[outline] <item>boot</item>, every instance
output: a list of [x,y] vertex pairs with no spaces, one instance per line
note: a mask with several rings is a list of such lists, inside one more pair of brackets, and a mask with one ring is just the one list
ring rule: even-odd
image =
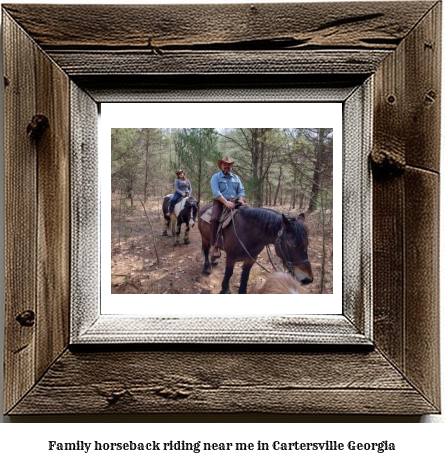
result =
[[211,258],[220,258],[221,256],[221,250],[215,245],[211,247],[210,254]]

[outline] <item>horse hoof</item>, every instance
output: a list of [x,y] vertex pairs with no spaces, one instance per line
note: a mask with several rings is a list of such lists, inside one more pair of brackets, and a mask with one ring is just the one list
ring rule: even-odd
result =
[[174,242],[173,246],[174,244],[174,248],[175,247],[179,246],[179,242]]
[[211,268],[209,267],[205,267],[202,272],[204,274],[202,275],[209,276],[211,273]]
[[231,293],[230,289],[225,290],[227,291],[221,290],[219,294],[231,294]]
[[167,231],[163,231],[163,236],[168,236],[168,235]]
[[184,244],[190,244],[191,243],[189,239],[185,239],[184,242]]

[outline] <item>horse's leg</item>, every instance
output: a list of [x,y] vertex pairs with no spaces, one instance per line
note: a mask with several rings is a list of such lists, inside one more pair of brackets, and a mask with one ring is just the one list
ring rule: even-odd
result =
[[253,262],[249,261],[248,262],[244,262],[242,270],[241,281],[240,280],[239,294],[246,294],[247,292],[247,285],[250,273],[250,271],[253,265]]
[[234,266],[236,262],[233,259],[229,258],[226,254],[226,265],[224,278],[222,284],[222,289],[219,294],[230,294],[231,292],[229,288],[229,283],[230,279],[233,274]]
[[176,227],[176,232],[174,245],[175,247],[179,245],[179,240],[181,229],[181,223],[178,221],[177,220]]
[[211,274],[211,270],[212,271],[209,259],[209,254],[210,246],[208,242],[204,243],[203,241],[202,248],[204,254],[205,262],[204,267],[202,273],[207,276]]
[[170,226],[171,219],[169,217],[168,221],[166,218],[164,225],[164,232],[161,234],[164,236],[168,236],[168,229]]
[[185,230],[184,237],[184,244],[190,244],[189,235],[190,227],[187,223],[187,226]]

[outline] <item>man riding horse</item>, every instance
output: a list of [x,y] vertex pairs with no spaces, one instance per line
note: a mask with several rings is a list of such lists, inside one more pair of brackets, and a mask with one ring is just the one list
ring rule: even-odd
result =
[[238,198],[239,203],[244,206],[244,196],[245,194],[243,185],[239,177],[235,174],[231,172],[234,161],[227,156],[222,157],[224,158],[218,160],[217,164],[220,171],[212,176],[211,181],[211,186],[213,197],[213,209],[211,217],[211,257],[220,257],[219,249],[216,243],[216,238],[219,221],[224,206],[230,209],[235,209],[235,203],[229,199]]

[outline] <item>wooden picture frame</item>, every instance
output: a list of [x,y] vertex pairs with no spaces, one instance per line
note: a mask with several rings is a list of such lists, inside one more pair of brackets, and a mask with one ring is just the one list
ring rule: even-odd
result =
[[[164,413],[423,414],[440,412],[438,287],[441,29],[441,2],[401,2],[300,4],[206,5],[2,5],[5,112],[5,214],[6,218],[5,323],[5,371],[4,412],[9,415],[103,413]],[[90,251],[73,247],[76,226],[89,224],[90,210],[70,204],[73,177],[83,175],[72,170],[72,155],[94,170],[97,107],[100,102],[138,100],[162,91],[183,94],[200,88],[216,92],[222,87],[235,89],[234,100],[246,89],[258,87],[274,89],[359,86],[372,77],[372,142],[369,158],[373,170],[372,243],[373,290],[372,321],[364,321],[359,311],[350,323],[370,336],[370,345],[351,343],[307,345],[233,345],[221,344],[70,345],[70,304],[74,291],[71,279],[73,267],[80,267]],[[90,306],[92,296],[82,292],[80,305]],[[91,198],[91,186],[84,182],[85,199]]]

